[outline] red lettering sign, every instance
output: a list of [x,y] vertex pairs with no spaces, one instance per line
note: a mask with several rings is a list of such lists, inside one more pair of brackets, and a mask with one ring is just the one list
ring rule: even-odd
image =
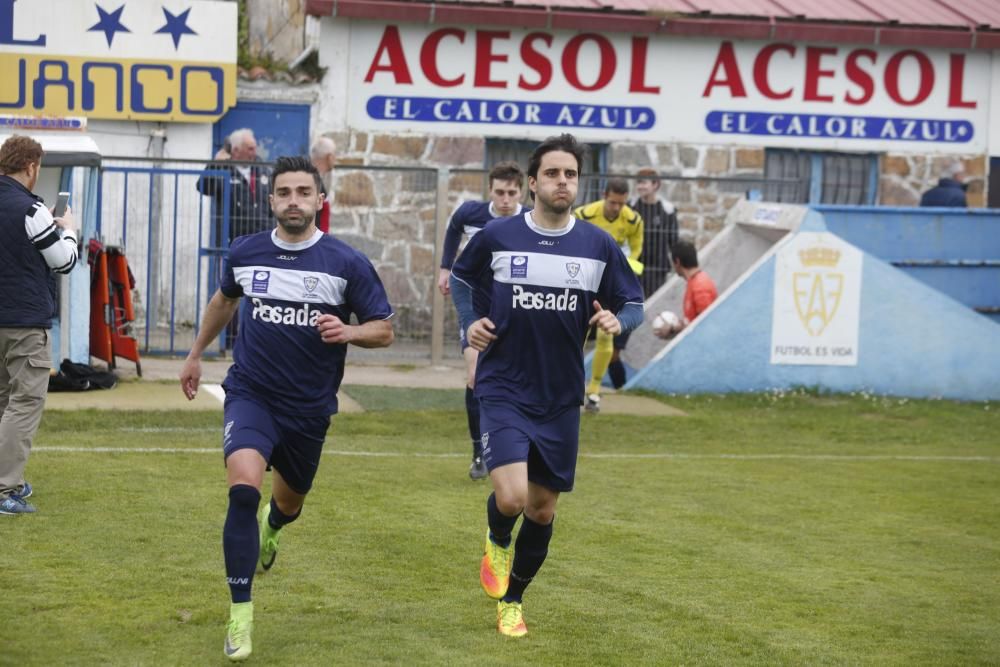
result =
[[846,58],[845,69],[848,79],[859,87],[863,93],[859,96],[855,96],[849,92],[845,97],[847,104],[858,105],[867,103],[872,97],[874,93],[874,80],[870,73],[861,68],[858,60],[863,57],[868,58],[873,66],[876,62],[877,53],[870,49],[857,49],[850,52]]
[[535,49],[534,42],[540,40],[550,47],[554,39],[550,34],[534,32],[527,35],[522,41],[520,49],[521,58],[525,65],[538,74],[538,80],[534,83],[528,82],[523,75],[519,75],[518,86],[526,90],[541,90],[548,86],[552,78],[552,64],[547,57]]
[[[904,50],[893,55],[889,60],[886,66],[884,78],[884,84],[887,93],[894,102],[904,106],[913,106],[921,103],[927,99],[932,92],[935,78],[933,65],[926,55],[916,50]],[[905,58],[914,58],[919,66],[920,72],[918,91],[912,99],[905,99],[899,89],[899,70]]]
[[[387,26],[385,30],[365,79],[366,83],[371,82],[377,72],[384,71],[391,73],[397,84],[409,84],[413,83],[406,61],[399,33],[398,26]],[[380,64],[384,53],[388,56],[387,64]]]
[[[724,41],[721,45],[708,82],[703,92],[703,97],[708,97],[715,86],[729,87],[731,97],[746,97],[746,91],[739,70],[732,42]],[[721,69],[723,78],[718,78]]]
[[794,89],[790,88],[782,92],[776,92],[771,88],[768,77],[768,69],[772,55],[777,51],[786,51],[791,57],[795,57],[796,49],[793,45],[777,43],[763,47],[755,59],[753,70],[754,82],[759,91],[766,97],[773,99],[788,99],[792,94]]
[[[608,85],[613,77],[616,66],[616,57],[614,49],[608,39],[601,35],[592,33],[583,33],[575,36],[569,40],[563,52],[562,61],[563,71],[568,83],[575,88],[584,91],[597,91]],[[599,73],[595,82],[588,86],[580,80],[578,70],[579,52],[583,44],[589,40],[595,42],[600,50],[600,64]]]
[[448,87],[461,85],[465,79],[464,74],[452,79],[445,79],[440,73],[437,66],[437,52],[440,41],[447,36],[456,37],[460,43],[464,43],[465,37],[465,31],[454,28],[443,28],[429,34],[421,47],[420,56],[421,68],[428,80],[433,84],[444,87]]
[[476,49],[474,85],[477,87],[506,88],[508,84],[504,81],[498,81],[491,79],[490,67],[493,62],[507,62],[508,56],[504,54],[495,54],[492,50],[492,43],[494,39],[510,39],[510,31],[476,31]]
[[965,62],[965,54],[954,53],[950,55],[950,75],[949,98],[948,106],[954,108],[976,108],[978,104],[974,101],[967,101],[962,99],[963,95]]

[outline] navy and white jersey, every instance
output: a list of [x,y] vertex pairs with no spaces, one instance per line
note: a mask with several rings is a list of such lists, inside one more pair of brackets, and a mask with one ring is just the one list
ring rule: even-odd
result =
[[275,231],[257,233],[236,239],[231,247],[220,289],[227,298],[247,297],[241,305],[238,335],[233,354],[234,361],[224,384],[227,391],[248,391],[282,413],[309,416],[337,413],[337,393],[343,376],[347,344],[324,344],[316,326],[321,314],[334,314],[347,324],[353,314],[360,323],[390,318],[393,314],[383,286],[373,266],[363,254],[332,236],[318,231],[308,241],[292,244],[281,241]]
[[532,407],[580,404],[584,393],[583,347],[593,312],[593,300],[617,314],[629,303],[642,305],[642,288],[612,236],[597,227],[574,219],[562,230],[548,230],[535,225],[530,212],[517,216],[495,220],[471,240],[453,268],[453,277],[486,296],[474,299],[475,317],[487,316],[496,326],[496,338],[479,356],[476,375],[475,393],[478,398],[497,398]]
[[[470,239],[491,221],[499,217],[491,201],[470,201],[464,203],[455,211],[450,219],[446,230],[442,256],[441,268],[450,269],[454,263],[463,233]],[[519,215],[525,210],[519,203],[515,215]]]

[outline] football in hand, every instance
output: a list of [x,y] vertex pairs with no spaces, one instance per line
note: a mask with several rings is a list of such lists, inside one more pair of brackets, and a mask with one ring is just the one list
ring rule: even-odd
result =
[[680,327],[680,320],[676,314],[670,311],[663,311],[653,319],[652,325],[654,334],[658,337],[663,338],[668,338]]

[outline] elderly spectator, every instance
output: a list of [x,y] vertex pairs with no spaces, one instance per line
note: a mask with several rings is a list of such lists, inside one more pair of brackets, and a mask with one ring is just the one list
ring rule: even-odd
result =
[[965,188],[963,184],[964,175],[964,166],[961,161],[956,160],[946,165],[941,173],[941,177],[937,185],[923,194],[920,203],[921,207],[967,207]]

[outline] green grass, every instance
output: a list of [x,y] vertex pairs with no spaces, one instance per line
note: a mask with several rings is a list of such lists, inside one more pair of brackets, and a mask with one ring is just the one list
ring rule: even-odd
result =
[[[476,582],[488,486],[469,482],[461,393],[379,388],[354,395],[371,413],[336,416],[321,469],[300,521],[287,529],[275,569],[255,579],[255,661],[261,664],[530,664],[887,665],[1000,663],[1000,405],[809,395],[673,398],[688,417],[629,418],[606,415],[584,419],[576,491],[562,497],[549,559],[525,597],[529,636],[521,642],[501,639],[494,631],[494,608]],[[0,517],[3,559],[0,580],[7,610],[0,638],[0,665],[102,664],[183,665],[219,664],[228,602],[220,545],[227,500],[221,456],[214,453],[109,453],[54,451],[56,447],[218,448],[220,416],[210,413],[47,412],[28,469],[39,513],[30,517]],[[392,411],[387,406],[427,407],[429,401],[448,410]]]

